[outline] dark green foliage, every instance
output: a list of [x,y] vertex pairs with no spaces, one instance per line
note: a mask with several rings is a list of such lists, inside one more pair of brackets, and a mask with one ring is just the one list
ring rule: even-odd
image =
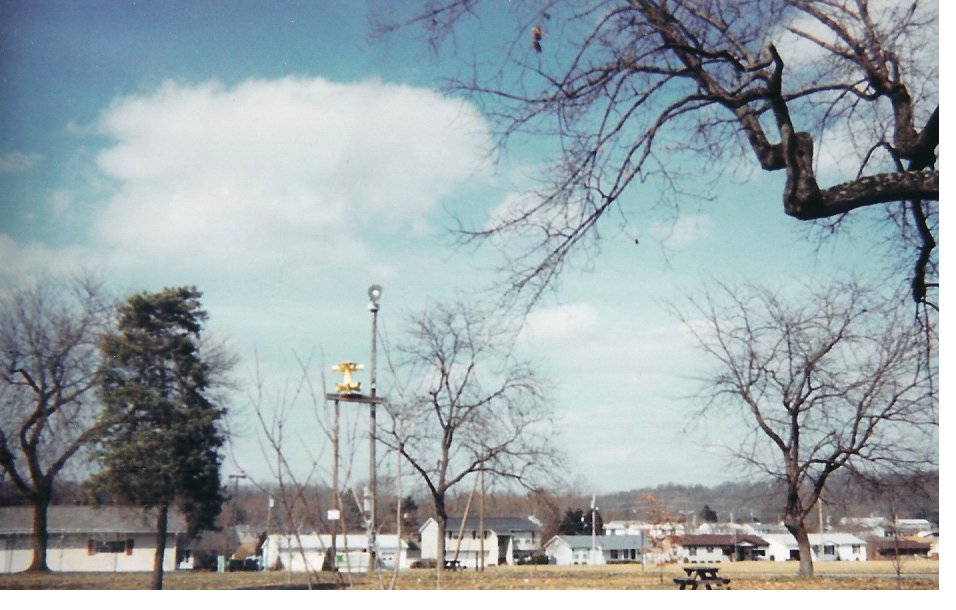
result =
[[718,515],[709,505],[705,504],[703,508],[699,514],[700,518],[703,522],[714,523],[718,522]]
[[186,516],[191,536],[204,529],[212,529],[225,499],[220,483],[221,449],[225,440],[219,424],[226,411],[209,399],[211,369],[200,353],[200,332],[207,315],[200,305],[201,293],[191,286],[132,296],[119,309],[117,331],[108,335],[102,345],[101,395],[110,426],[97,454],[104,470],[93,479],[96,487],[126,501],[148,507],[177,506]]
[[568,509],[565,513],[564,517],[559,527],[559,533],[567,535],[590,535],[592,532],[592,513],[594,516],[594,532],[600,535],[603,534],[603,520],[599,510],[592,511],[579,509]]

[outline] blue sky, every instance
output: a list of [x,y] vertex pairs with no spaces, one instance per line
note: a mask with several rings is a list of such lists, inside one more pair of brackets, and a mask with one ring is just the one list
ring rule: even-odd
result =
[[[490,249],[460,250],[446,230],[455,215],[486,219],[544,159],[549,144],[525,142],[495,166],[488,160],[489,125],[474,105],[439,91],[439,77],[459,67],[454,56],[433,57],[423,43],[401,33],[374,42],[367,39],[368,13],[381,5],[361,2],[0,1],[0,274],[7,280],[83,267],[98,270],[120,294],[192,283],[203,289],[211,327],[243,359],[236,374],[250,392],[256,365],[272,398],[294,387],[300,359],[309,359],[316,377],[337,361],[368,359],[366,286],[384,285],[380,323],[390,338],[398,338],[405,312],[491,284],[497,255]],[[735,430],[718,422],[687,430],[688,417],[698,406],[681,398],[694,390],[690,378],[705,365],[685,330],[666,310],[714,281],[813,281],[851,270],[871,253],[871,242],[840,241],[817,251],[800,224],[783,216],[779,194],[784,176],[750,172],[722,181],[715,201],[687,205],[675,222],[668,212],[631,212],[630,228],[616,232],[616,219],[607,224],[601,254],[586,271],[568,273],[559,292],[533,312],[519,348],[554,382],[553,404],[573,477],[582,492],[609,492],[665,483],[712,484],[736,477],[719,446],[734,442]],[[232,404],[240,466],[259,477],[265,472],[246,393]],[[296,451],[319,451],[322,443],[308,404],[299,401],[292,410]],[[494,12],[472,27],[493,39],[503,16]]]

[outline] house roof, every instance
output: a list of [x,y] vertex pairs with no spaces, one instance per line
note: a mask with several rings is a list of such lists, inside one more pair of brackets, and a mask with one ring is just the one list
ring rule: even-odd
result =
[[762,538],[754,535],[744,534],[699,534],[697,535],[687,535],[679,538],[677,543],[683,547],[698,546],[750,546],[763,547],[770,546],[768,542]]
[[[527,518],[501,517],[484,517],[484,529],[499,534],[507,534],[517,532],[540,532],[541,526]],[[458,517],[448,517],[447,531],[458,531],[461,527],[462,519]],[[477,531],[480,526],[480,519],[476,517],[470,517],[466,520],[464,529],[468,531],[472,530]],[[419,529],[420,531],[425,529],[429,522],[436,522],[435,518],[429,518]]]
[[[81,533],[152,533],[156,531],[156,520],[155,513],[138,507],[122,507],[118,506],[100,507],[78,506],[49,506],[47,513],[49,534]],[[15,507],[0,507],[0,534],[30,534],[33,529],[33,506],[17,506]],[[168,534],[177,534],[186,532],[185,519],[178,511],[170,510],[168,525]]]
[[887,538],[871,539],[871,543],[875,548],[880,550],[887,549],[893,549],[897,548],[901,550],[921,550],[928,551],[931,547],[930,542],[922,542],[905,538],[899,538],[895,539],[891,537],[885,537]]
[[[821,545],[821,539],[823,544],[846,545],[862,545],[866,542],[854,535],[848,533],[834,532],[826,532],[822,535],[818,533],[810,533],[808,537],[811,545]],[[763,537],[770,542],[784,545],[789,547],[796,548],[797,544],[796,540],[790,533],[784,533],[780,534],[763,534]]]
[[558,535],[551,539],[546,546],[548,546],[557,541],[562,541],[572,549],[590,549],[593,543],[595,548],[605,550],[621,550],[639,548],[643,543],[644,538],[639,535],[621,535],[595,536],[592,542],[592,537],[588,535]]

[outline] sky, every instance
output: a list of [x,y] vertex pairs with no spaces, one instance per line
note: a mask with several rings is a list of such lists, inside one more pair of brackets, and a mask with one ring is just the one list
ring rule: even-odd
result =
[[[369,13],[382,5],[356,1],[274,2],[226,1],[183,2],[0,0],[0,278],[7,281],[81,269],[95,269],[119,295],[191,284],[203,291],[209,330],[241,358],[235,375],[242,387],[229,404],[236,441],[223,472],[246,472],[262,480],[268,475],[253,413],[257,377],[263,383],[266,409],[287,406],[290,442],[299,451],[327,455],[309,403],[295,394],[303,362],[314,379],[338,380],[329,367],[342,359],[367,362],[369,345],[368,285],[383,286],[378,322],[390,341],[399,339],[406,314],[492,285],[497,254],[492,248],[462,249],[448,230],[458,217],[489,218],[546,156],[546,144],[520,143],[496,163],[487,155],[493,141],[488,120],[472,102],[441,91],[440,78],[457,67],[454,55],[433,56],[422,41],[400,32],[385,39],[368,38]],[[518,348],[551,382],[559,445],[568,455],[569,478],[583,493],[607,493],[669,483],[713,485],[739,477],[725,449],[740,432],[727,422],[694,422],[693,377],[710,366],[669,308],[719,281],[815,281],[852,269],[872,253],[872,244],[839,240],[818,250],[799,223],[784,216],[779,201],[783,176],[749,172],[721,182],[715,201],[688,205],[676,219],[666,212],[641,217],[637,232],[607,230],[599,257],[566,275],[557,291],[532,311]],[[502,15],[490,14],[472,28],[493,38]]]

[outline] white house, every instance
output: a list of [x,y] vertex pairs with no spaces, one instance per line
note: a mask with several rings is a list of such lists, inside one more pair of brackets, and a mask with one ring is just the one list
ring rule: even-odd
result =
[[686,563],[704,563],[734,561],[744,561],[764,559],[769,547],[768,541],[755,534],[696,534],[683,536],[677,540],[676,544],[679,551],[680,560]]
[[[319,571],[331,560],[332,538],[331,534],[269,534],[262,547],[262,563],[265,570],[284,570],[296,572]],[[368,568],[369,559],[367,534],[336,534],[336,551],[335,564],[340,572],[365,572]],[[375,537],[379,566],[383,569],[404,569],[409,567],[407,543],[394,534],[380,534]]]
[[685,532],[685,525],[682,523],[671,522],[657,523],[651,523],[642,521],[626,520],[614,520],[604,523],[603,527],[605,535],[643,535],[649,538],[667,536],[682,536]]
[[[49,506],[48,511],[48,533],[47,566],[54,571],[89,572],[147,572],[152,570],[156,546],[156,516],[139,508],[115,507]],[[25,571],[33,560],[32,533],[32,506],[0,507],[0,574]],[[174,571],[177,564],[177,537],[185,531],[185,522],[179,513],[170,512],[164,558],[164,570]]]
[[[809,533],[812,561],[867,561],[867,546],[865,541],[852,534],[833,532]],[[790,533],[778,534],[763,534],[762,536],[770,545],[766,554],[768,559],[774,561],[783,561],[799,559],[799,549],[795,539]]]
[[685,524],[676,522],[650,523],[641,521],[625,520],[613,520],[605,523],[603,527],[605,534],[609,536],[643,536],[644,562],[657,564],[671,562],[678,560],[678,548],[672,543],[677,539],[685,534]]
[[640,535],[621,535],[599,536],[579,535],[559,535],[554,537],[545,545],[544,550],[550,564],[563,566],[570,565],[601,565],[634,561],[639,562],[643,560],[642,549],[646,540]]
[[[463,567],[478,567],[482,550],[484,554],[484,566],[521,563],[542,550],[541,531],[540,523],[530,518],[495,518],[484,518],[484,532],[479,536],[480,523],[478,518],[468,518],[463,526],[461,518],[449,518],[445,534],[445,560],[458,560]],[[429,518],[420,528],[421,540],[421,559],[437,559],[439,523],[433,518]]]
[[927,519],[918,518],[901,518],[896,520],[889,527],[886,535],[891,536],[894,530],[900,535],[905,536],[926,536],[931,534],[935,531],[938,532],[938,528]]

